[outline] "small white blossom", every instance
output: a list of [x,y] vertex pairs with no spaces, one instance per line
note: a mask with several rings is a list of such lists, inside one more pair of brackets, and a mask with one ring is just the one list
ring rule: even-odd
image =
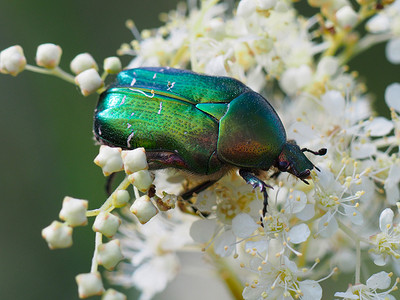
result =
[[100,148],[99,153],[94,160],[95,164],[102,168],[103,172],[103,173],[106,177],[112,173],[117,172],[123,170],[123,162],[121,157],[121,153],[122,149],[120,148],[115,148],[103,145]]
[[47,44],[42,44],[38,46],[36,54],[36,62],[38,66],[40,66],[51,69],[57,67],[59,64],[61,58],[62,52],[62,50],[60,46],[50,43],[45,43]]
[[[354,299],[357,300],[367,299],[376,300],[395,300],[396,298],[392,295],[389,294],[397,289],[398,278],[394,284],[390,289],[391,278],[393,274],[382,271],[378,273],[374,274],[367,280],[366,285],[362,284],[350,285],[346,292],[336,292],[334,297],[339,297],[348,300]],[[387,290],[380,292],[376,290]]]
[[394,214],[390,208],[386,208],[386,209],[382,211],[379,221],[379,225],[381,232],[375,235],[370,238],[371,241],[376,247],[370,250],[374,259],[375,264],[381,266],[385,265],[389,260],[390,256],[398,260],[400,257],[399,247],[400,243],[400,232],[397,225],[393,224],[393,220]]
[[73,227],[78,226],[83,226],[87,224],[87,219],[86,214],[88,206],[88,200],[77,199],[70,197],[64,197],[62,208],[59,214],[60,219],[66,222],[68,225]]
[[125,172],[129,175],[135,172],[142,170],[147,170],[148,166],[146,154],[144,148],[137,148],[133,150],[126,150],[122,151],[121,156],[123,161]]
[[119,240],[111,240],[110,242],[106,243],[100,244],[97,249],[98,250],[96,258],[97,262],[102,265],[108,270],[113,270],[114,268],[124,257],[122,253],[120,248],[120,244]]
[[97,295],[102,295],[104,291],[103,282],[102,284],[101,276],[99,272],[95,272],[93,273],[85,273],[77,275],[75,279],[78,285],[79,297],[82,298],[86,298]]
[[304,275],[302,271],[298,269],[295,263],[284,256],[282,262],[282,263],[271,261],[273,262],[268,261],[258,270],[260,274],[260,278],[249,284],[245,288],[243,292],[243,296],[245,300],[257,300],[266,298],[275,299],[283,298],[292,299],[291,295],[294,294],[296,298],[307,300],[317,300],[322,298],[322,289],[318,282],[313,280],[300,280],[300,277]]
[[98,70],[98,67],[93,57],[88,53],[82,53],[78,55],[71,61],[70,65],[71,71],[77,75],[84,71],[89,69],[93,69]]
[[53,221],[50,225],[42,230],[42,236],[46,241],[47,242],[50,249],[65,248],[72,246],[72,231],[74,230],[65,223],[62,223],[57,221]]
[[85,96],[87,96],[95,92],[99,89],[104,86],[104,83],[97,71],[93,68],[89,69],[87,69],[81,72],[75,77],[75,81],[78,86],[80,87],[81,93]]
[[130,209],[131,212],[136,215],[136,216],[140,222],[140,223],[144,224],[146,223],[158,213],[157,209],[153,204],[150,199],[147,195],[145,195],[135,200]]
[[93,225],[93,231],[102,233],[104,235],[109,238],[113,237],[117,231],[121,223],[121,220],[116,216],[108,212],[100,212],[97,216]]
[[101,299],[104,300],[125,300],[127,299],[126,295],[123,294],[115,290],[110,288],[103,294]]
[[117,57],[109,57],[104,60],[104,62],[103,67],[106,72],[110,74],[115,74],[119,73],[122,69],[122,67],[120,59]]
[[14,76],[21,72],[25,69],[26,63],[26,59],[24,55],[22,47],[18,45],[14,46],[12,46],[0,52],[0,72],[6,74],[10,74]]

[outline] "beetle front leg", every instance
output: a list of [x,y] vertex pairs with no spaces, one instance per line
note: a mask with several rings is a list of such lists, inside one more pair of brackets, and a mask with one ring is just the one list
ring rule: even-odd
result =
[[239,172],[240,176],[247,182],[245,183],[252,185],[253,188],[259,188],[260,190],[263,194],[264,199],[263,204],[263,208],[262,212],[263,216],[264,217],[267,211],[268,201],[267,187],[272,189],[273,187],[267,184],[260,179],[250,171],[245,169],[240,169]]

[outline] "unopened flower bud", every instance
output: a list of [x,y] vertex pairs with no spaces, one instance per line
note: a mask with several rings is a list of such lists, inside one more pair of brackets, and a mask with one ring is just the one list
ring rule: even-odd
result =
[[115,148],[103,145],[100,148],[99,153],[94,160],[95,164],[102,168],[103,174],[108,177],[111,173],[117,172],[123,170],[123,162],[121,158],[121,148]]
[[95,70],[99,70],[97,64],[92,56],[88,53],[80,53],[82,54],[78,54],[72,61],[71,60],[70,67],[73,73],[77,74],[77,75],[86,70],[94,68]]
[[339,9],[336,13],[336,18],[338,23],[342,28],[349,29],[355,26],[358,20],[358,16],[357,14],[350,6],[346,5]]
[[141,224],[145,224],[146,223],[153,217],[158,213],[157,209],[153,204],[150,199],[147,195],[145,195],[135,200],[130,209],[131,212],[136,215],[136,216]]
[[112,270],[124,257],[122,253],[120,248],[120,244],[119,240],[111,240],[110,242],[102,244],[99,245],[97,249],[98,250],[97,255],[97,262],[101,265],[102,265],[108,270]]
[[389,30],[390,30],[390,20],[388,16],[382,14],[378,14],[369,19],[366,24],[366,28],[369,32],[374,33],[383,33]]
[[119,208],[123,207],[129,202],[130,198],[129,192],[125,190],[119,190],[113,194],[112,199],[113,202],[112,203],[114,207]]
[[72,231],[74,230],[65,223],[62,223],[58,221],[53,221],[50,225],[42,230],[42,236],[46,241],[47,242],[50,249],[65,248],[70,247],[72,244]]
[[47,43],[45,44],[40,45],[37,49],[36,56],[36,62],[38,66],[40,66],[51,69],[57,67],[59,64],[61,58],[62,52],[62,50],[60,46],[51,43]]
[[137,148],[133,150],[128,150],[122,151],[121,157],[122,157],[123,162],[125,170],[125,171],[128,175],[141,170],[146,170],[148,169],[148,165],[145,150],[144,148]]
[[104,300],[125,300],[128,298],[125,295],[115,290],[110,288],[104,293],[101,299]]
[[82,226],[87,224],[87,220],[86,213],[88,206],[88,201],[86,200],[77,199],[70,197],[64,197],[62,208],[59,214],[60,219],[66,222],[68,225],[73,227],[78,226]]
[[116,216],[108,212],[101,212],[96,218],[92,228],[94,230],[93,231],[102,233],[106,237],[110,238],[115,235],[121,223],[121,220]]
[[244,18],[248,17],[257,10],[256,9],[257,4],[256,0],[241,0],[238,5],[237,10],[237,15]]
[[87,96],[95,92],[100,88],[103,87],[104,83],[100,76],[96,70],[92,68],[93,69],[88,69],[78,74],[75,78],[75,83],[80,87],[81,93],[85,96]]
[[152,174],[147,170],[142,170],[132,174],[128,176],[129,181],[142,192],[146,192],[150,187],[153,182],[154,178]]
[[77,275],[75,278],[78,285],[78,290],[80,299],[81,298],[87,298],[92,296],[99,295],[103,294],[104,290],[104,289],[100,273],[98,272],[95,272],[91,273],[85,273]]
[[26,63],[26,59],[24,55],[22,47],[18,45],[16,45],[8,48],[0,52],[0,72],[6,74],[10,74],[14,76],[15,76],[19,73],[25,69]]
[[104,62],[103,67],[106,72],[110,74],[115,74],[119,73],[122,69],[122,67],[120,59],[117,57],[109,57],[104,60]]

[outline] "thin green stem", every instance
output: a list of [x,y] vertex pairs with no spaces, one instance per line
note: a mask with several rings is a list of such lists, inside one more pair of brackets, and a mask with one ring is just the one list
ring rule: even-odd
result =
[[98,252],[98,246],[102,244],[102,235],[100,232],[96,232],[95,239],[95,248],[92,260],[92,263],[90,272],[93,273],[97,272],[98,268],[97,256]]
[[74,76],[66,72],[60,68],[58,67],[52,69],[48,69],[35,66],[27,64],[25,67],[25,69],[33,72],[38,73],[49,75],[53,75],[62,79],[75,85],[76,85]]
[[121,190],[125,190],[129,187],[130,183],[130,182],[127,175],[124,179],[114,191],[107,199],[100,208],[92,210],[86,212],[86,216],[88,217],[97,216],[100,212],[107,211],[113,206],[113,196],[117,191]]

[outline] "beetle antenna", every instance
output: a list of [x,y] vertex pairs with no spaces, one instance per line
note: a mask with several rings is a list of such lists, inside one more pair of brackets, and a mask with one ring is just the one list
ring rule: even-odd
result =
[[307,148],[302,148],[301,151],[304,152],[309,152],[315,155],[322,156],[326,154],[327,153],[327,149],[326,148],[322,148],[317,151],[314,151]]

